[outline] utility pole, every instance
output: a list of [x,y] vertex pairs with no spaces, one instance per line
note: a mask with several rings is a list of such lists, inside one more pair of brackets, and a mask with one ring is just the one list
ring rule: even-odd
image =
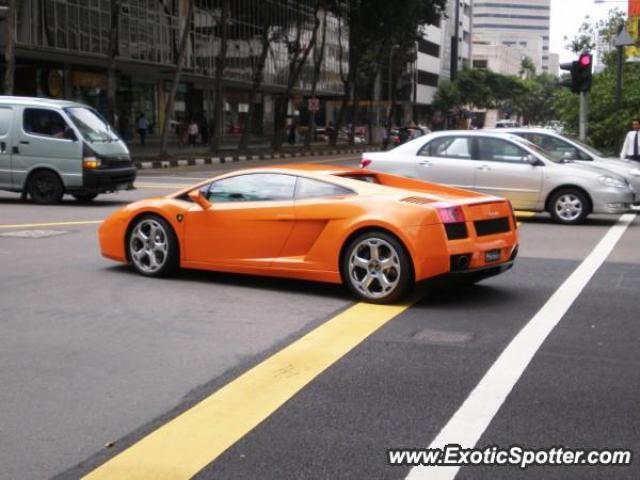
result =
[[579,137],[580,141],[585,142],[587,135],[588,109],[589,105],[588,98],[589,92],[580,92],[580,108],[579,131]]
[[616,37],[615,44],[617,52],[616,84],[615,97],[615,104],[617,109],[621,108],[621,102],[623,81],[624,49],[627,46],[634,45],[634,42],[627,29],[623,26],[620,30],[618,36]]
[[450,80],[455,81],[458,71],[459,43],[459,38],[460,30],[459,32],[460,18],[460,0],[455,0],[455,22],[454,35],[451,39],[451,53],[450,76]]

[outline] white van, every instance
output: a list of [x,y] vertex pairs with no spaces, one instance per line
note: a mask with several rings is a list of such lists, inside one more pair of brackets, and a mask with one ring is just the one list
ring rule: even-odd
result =
[[39,98],[0,96],[0,189],[21,193],[23,199],[28,196],[34,203],[47,204],[58,203],[66,192],[81,201],[90,201],[99,194],[132,188],[137,173],[126,145],[98,112],[88,106],[74,102]]

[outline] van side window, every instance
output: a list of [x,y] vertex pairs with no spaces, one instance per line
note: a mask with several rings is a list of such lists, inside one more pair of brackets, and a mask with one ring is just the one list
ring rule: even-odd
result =
[[0,107],[0,137],[3,137],[7,135],[9,131],[13,114],[13,110],[10,108]]
[[67,124],[60,114],[53,110],[32,108],[25,108],[23,115],[23,130],[27,133],[37,135],[48,136],[56,138],[64,138],[65,129],[67,128]]

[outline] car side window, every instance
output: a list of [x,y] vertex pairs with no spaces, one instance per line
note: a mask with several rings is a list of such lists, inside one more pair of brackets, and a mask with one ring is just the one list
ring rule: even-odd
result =
[[264,201],[278,201],[293,200],[296,181],[296,177],[291,175],[279,174],[260,174],[247,174],[230,177],[213,182],[206,188],[202,190],[205,195],[212,203],[233,202]]
[[23,130],[27,133],[34,135],[45,136],[62,139],[68,126],[62,116],[57,112],[53,110],[36,108],[25,108],[23,114]]
[[418,153],[418,155],[434,157],[460,159],[471,159],[471,155],[470,138],[466,137],[441,137],[433,140],[423,147]]
[[478,160],[517,163],[528,163],[526,158],[529,154],[528,152],[515,144],[498,138],[478,138]]
[[333,184],[303,177],[299,177],[296,187],[295,196],[296,200],[311,198],[334,197],[334,196],[349,195],[354,193],[353,191],[347,188]]
[[523,135],[526,139],[537,145],[557,159],[562,159],[566,156],[571,159],[589,161],[593,160],[592,157],[565,141],[549,135],[541,134],[526,134],[528,135]]

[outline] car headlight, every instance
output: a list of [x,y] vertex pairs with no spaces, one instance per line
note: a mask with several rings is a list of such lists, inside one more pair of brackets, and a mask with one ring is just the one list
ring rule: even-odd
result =
[[635,168],[631,170],[630,171],[629,173],[634,176],[640,176],[640,169],[636,168]]
[[619,188],[628,188],[628,184],[626,181],[617,179],[613,177],[604,175],[597,178],[603,184],[610,187]]

